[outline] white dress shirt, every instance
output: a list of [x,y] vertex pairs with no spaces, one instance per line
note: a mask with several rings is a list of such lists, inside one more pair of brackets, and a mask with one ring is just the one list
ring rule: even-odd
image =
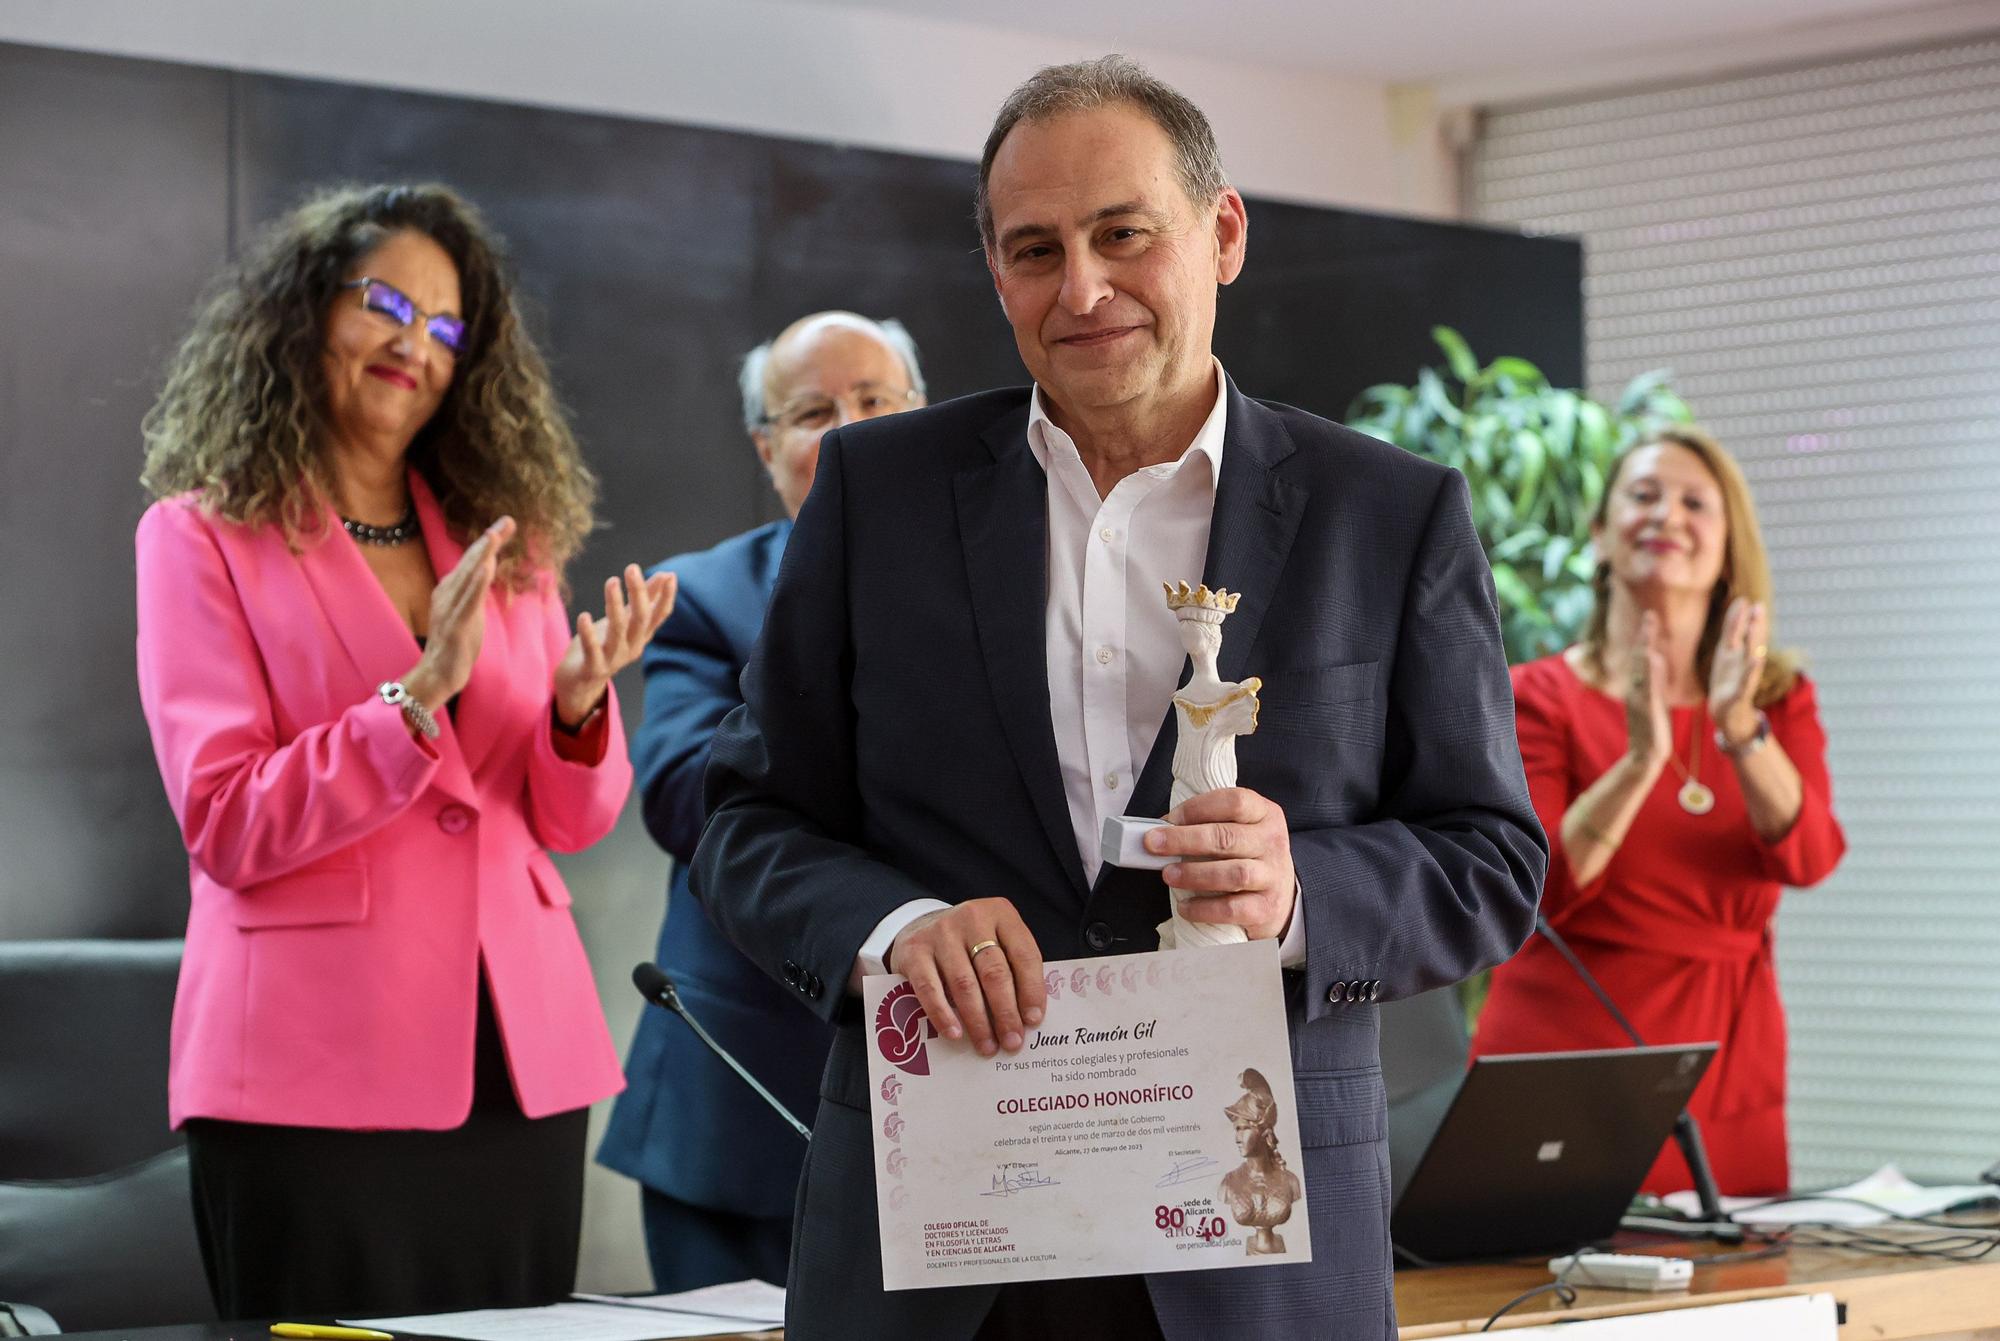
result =
[[[1086,885],[1094,884],[1102,864],[1099,845],[1104,817],[1125,814],[1133,787],[1165,720],[1187,658],[1161,584],[1202,581],[1225,435],[1227,403],[1221,366],[1215,363],[1215,403],[1193,439],[1173,461],[1134,470],[1101,496],[1071,437],[1048,418],[1038,386],[1032,394],[1026,439],[1047,480],[1046,660],[1051,716],[1060,771]],[[849,987],[858,993],[862,976],[885,972],[883,962],[897,934],[916,917],[951,905],[925,898],[901,905],[879,923],[859,951]],[[1289,966],[1304,962],[1303,908],[1297,905],[1281,944],[1281,962]]]

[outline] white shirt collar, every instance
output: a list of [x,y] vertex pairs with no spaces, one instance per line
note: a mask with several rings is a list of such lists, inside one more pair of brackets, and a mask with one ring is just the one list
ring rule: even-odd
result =
[[[1227,417],[1227,378],[1218,358],[1211,357],[1215,372],[1215,399],[1210,411],[1192,440],[1174,460],[1147,468],[1146,472],[1162,478],[1174,476],[1185,463],[1198,454],[1207,459],[1211,486],[1219,480]],[[1028,445],[1045,472],[1049,471],[1052,458],[1058,446],[1081,465],[1080,456],[1072,438],[1048,418],[1038,383],[1032,392],[1027,433]]]

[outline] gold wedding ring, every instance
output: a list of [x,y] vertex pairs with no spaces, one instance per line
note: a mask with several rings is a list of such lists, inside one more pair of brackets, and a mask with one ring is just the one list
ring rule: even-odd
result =
[[986,939],[971,946],[968,951],[969,958],[974,958],[985,949],[997,947],[999,943],[993,939]]
[[1754,650],[1754,656],[1760,659],[1765,658],[1768,653],[1768,647],[1765,645],[1758,645]]

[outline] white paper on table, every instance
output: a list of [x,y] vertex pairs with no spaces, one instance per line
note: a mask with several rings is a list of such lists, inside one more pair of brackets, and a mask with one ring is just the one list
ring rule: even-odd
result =
[[[1312,1260],[1281,971],[1275,940],[1225,946],[1050,962],[1046,1016],[1020,1053],[981,1058],[968,1041],[938,1036],[904,978],[892,974],[863,980],[883,1285],[890,1290],[978,1283],[1287,1264]],[[1240,1131],[1226,1110],[1245,1101],[1245,1072],[1255,1070],[1268,1084],[1272,1105]],[[1262,1150],[1267,1129],[1278,1159],[1246,1159],[1246,1150]],[[1274,1218],[1267,1235],[1238,1222],[1246,1216]]]
[[404,1317],[342,1320],[343,1324],[399,1333],[415,1333],[464,1341],[658,1341],[662,1339],[716,1336],[766,1329],[766,1325],[707,1315],[684,1314],[592,1302],[573,1302],[537,1307],[513,1309],[489,1309]]
[[1510,1329],[1505,1334],[1508,1338],[1560,1337],[1567,1341],[1680,1341],[1693,1336],[1705,1341],[1838,1341],[1838,1313],[1832,1293],[1816,1294],[1703,1306],[1679,1307],[1644,1313]]
[[578,1292],[573,1297],[577,1300],[682,1313],[697,1314],[773,1327],[783,1324],[786,1292],[783,1287],[753,1279],[709,1286],[682,1292],[641,1296],[617,1296]]
[[[1908,1180],[1893,1163],[1852,1184],[1767,1205],[1768,1198],[1722,1197],[1722,1209],[1741,1225],[1822,1224],[1859,1227],[1879,1224],[1895,1217],[1924,1217],[1937,1215],[1958,1206],[1994,1199],[2000,1192],[1989,1184],[1923,1187]],[[1669,1194],[1663,1200],[1674,1209],[1693,1218],[1699,1216],[1699,1202],[1692,1190]]]

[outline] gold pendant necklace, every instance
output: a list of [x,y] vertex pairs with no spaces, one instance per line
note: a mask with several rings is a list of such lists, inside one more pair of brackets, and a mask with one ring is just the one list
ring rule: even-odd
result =
[[1705,815],[1713,809],[1715,802],[1714,792],[1699,780],[1698,775],[1705,722],[1706,702],[1700,705],[1693,727],[1689,764],[1682,766],[1676,754],[1669,757],[1684,782],[1677,795],[1678,803],[1685,812],[1695,816]]

